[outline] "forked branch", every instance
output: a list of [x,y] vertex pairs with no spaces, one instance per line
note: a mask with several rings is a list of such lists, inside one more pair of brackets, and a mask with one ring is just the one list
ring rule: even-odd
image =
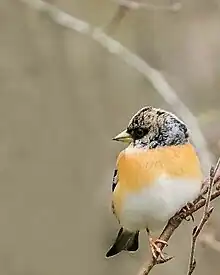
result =
[[205,203],[203,215],[200,222],[198,226],[196,226],[193,230],[192,242],[190,258],[188,273],[187,275],[191,275],[193,272],[196,266],[195,252],[197,239],[205,224],[208,220],[214,208],[210,206],[212,192],[213,190],[215,177],[218,171],[220,164],[220,157],[215,168],[210,170],[209,182],[207,192],[206,202]]

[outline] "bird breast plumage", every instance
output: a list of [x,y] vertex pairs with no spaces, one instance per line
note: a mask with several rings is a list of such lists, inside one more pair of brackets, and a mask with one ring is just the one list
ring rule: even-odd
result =
[[188,143],[183,145],[164,147],[147,150],[129,147],[120,153],[117,163],[118,175],[118,182],[113,194],[113,199],[114,209],[121,225],[127,229],[133,231],[142,229],[147,227],[151,230],[155,230],[160,229],[169,218],[188,202],[192,201],[198,194],[201,188],[202,174],[199,161],[192,145]]

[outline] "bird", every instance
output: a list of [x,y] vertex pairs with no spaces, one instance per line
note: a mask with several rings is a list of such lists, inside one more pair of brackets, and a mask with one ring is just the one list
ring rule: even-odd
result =
[[126,129],[112,139],[124,143],[128,146],[118,154],[112,182],[112,211],[118,221],[120,228],[115,241],[106,254],[107,258],[117,255],[120,251],[136,252],[139,247],[139,234],[141,230],[146,230],[151,251],[154,258],[160,257],[165,258],[157,243],[168,244],[164,241],[159,239],[153,239],[152,234],[162,229],[171,217],[187,204],[192,202],[199,194],[201,190],[203,174],[199,158],[197,154],[195,146],[190,142],[190,132],[186,124],[174,114],[165,110],[151,106],[147,106],[140,109],[130,120]]

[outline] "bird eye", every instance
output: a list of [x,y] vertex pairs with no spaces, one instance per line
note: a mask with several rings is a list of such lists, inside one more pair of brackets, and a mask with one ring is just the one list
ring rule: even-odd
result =
[[136,128],[138,129],[135,129],[134,133],[135,135],[135,139],[139,139],[143,137],[145,134],[145,133],[144,129],[140,128]]

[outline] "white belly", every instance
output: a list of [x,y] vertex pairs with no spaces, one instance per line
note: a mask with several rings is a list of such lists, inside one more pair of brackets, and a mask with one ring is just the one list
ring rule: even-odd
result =
[[127,194],[120,215],[120,219],[121,225],[128,229],[133,231],[143,229],[148,227],[148,229],[154,231],[162,228],[169,218],[170,218],[187,203],[193,201],[200,192],[201,184],[201,180],[191,179],[177,179],[173,180],[165,176],[163,176],[156,182],[149,187],[143,189],[139,192],[134,194]]

